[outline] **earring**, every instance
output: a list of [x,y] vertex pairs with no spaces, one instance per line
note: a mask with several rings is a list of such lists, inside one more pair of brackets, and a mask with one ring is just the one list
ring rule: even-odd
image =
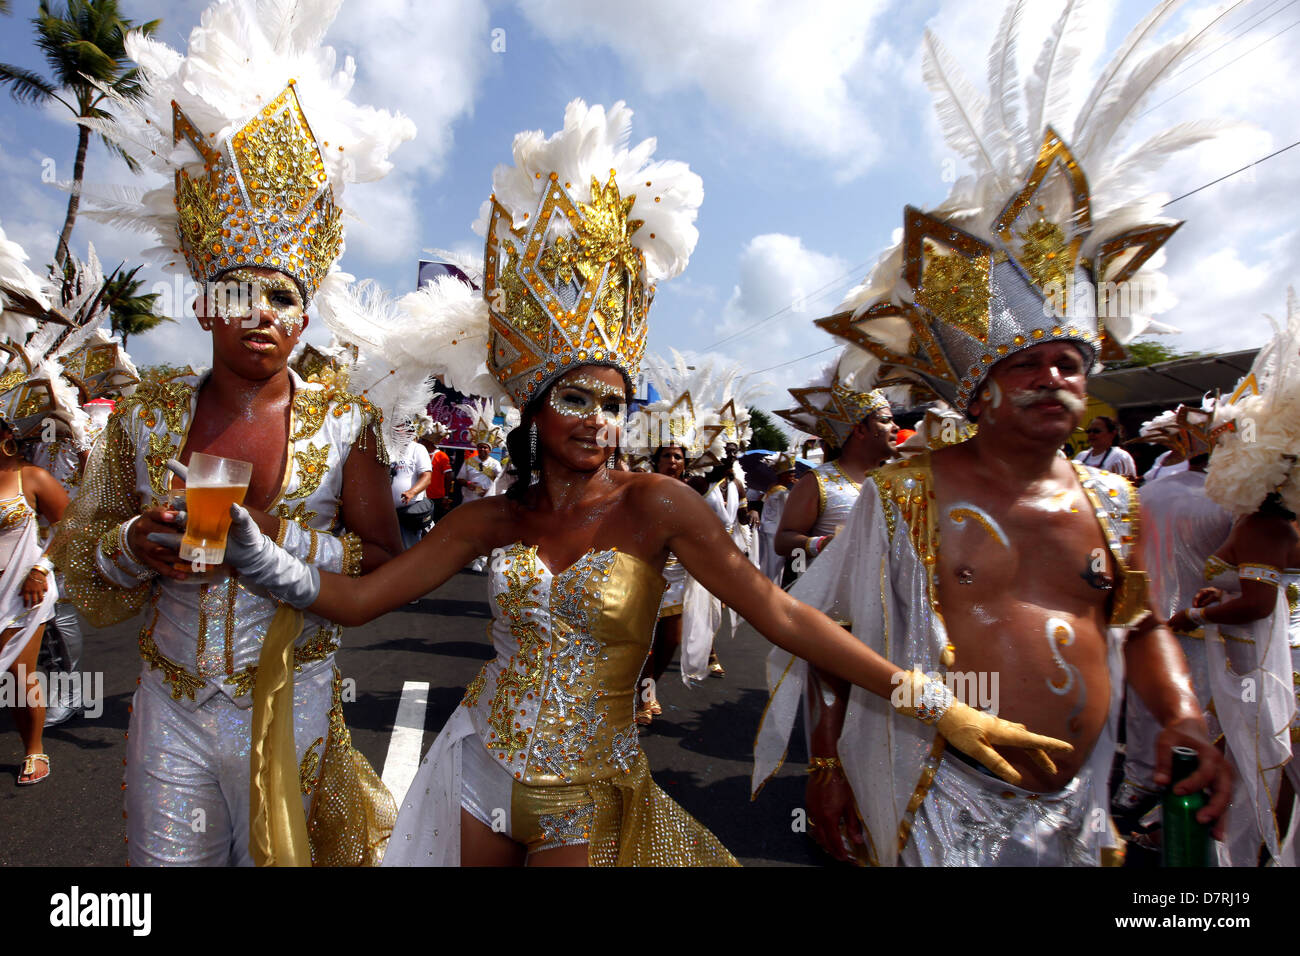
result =
[[532,422],[529,429],[530,457],[533,459],[534,467],[536,466],[536,460],[538,456],[538,435],[536,423]]
[[0,445],[0,452],[9,457],[17,457],[18,449],[15,439],[11,437],[4,440]]
[[616,465],[616,456],[612,451],[607,461],[607,469],[611,471],[615,469]]

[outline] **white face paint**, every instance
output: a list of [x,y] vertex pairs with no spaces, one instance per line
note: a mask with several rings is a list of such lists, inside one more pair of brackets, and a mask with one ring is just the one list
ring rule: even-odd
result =
[[1045,624],[1045,634],[1054,661],[1060,673],[1045,679],[1049,690],[1057,696],[1064,696],[1072,691],[1077,684],[1079,692],[1077,702],[1070,712],[1067,719],[1068,725],[1073,732],[1078,717],[1084,709],[1087,699],[1086,685],[1081,679],[1081,675],[1077,668],[1063,658],[1060,648],[1071,646],[1074,642],[1076,634],[1069,622],[1061,618],[1049,617]]
[[1009,540],[994,518],[981,508],[969,502],[962,501],[956,503],[947,511],[947,519],[955,525],[962,526],[967,519],[971,519],[1004,547],[1009,548]]
[[1015,392],[1010,396],[1011,404],[1018,408],[1024,408],[1041,401],[1048,400],[1057,401],[1069,411],[1075,414],[1082,415],[1086,409],[1086,402],[1068,390],[1062,389],[1028,389]]
[[304,323],[305,307],[300,289],[295,281],[282,273],[260,274],[249,269],[239,268],[225,273],[215,285],[215,309],[211,309],[224,323],[241,322],[254,329],[260,320],[256,317],[258,313],[268,314],[273,322],[280,327],[286,336],[294,337],[301,331]]

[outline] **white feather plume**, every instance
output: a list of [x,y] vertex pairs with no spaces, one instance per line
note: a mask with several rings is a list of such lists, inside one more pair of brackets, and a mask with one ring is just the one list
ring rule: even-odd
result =
[[[517,229],[535,214],[553,171],[578,203],[590,202],[593,176],[603,188],[613,170],[622,198],[636,197],[629,218],[644,222],[629,240],[646,255],[646,279],[650,285],[682,273],[699,237],[694,224],[703,196],[702,180],[682,161],[653,161],[654,137],[629,147],[632,112],[621,100],[608,109],[576,99],[567,104],[563,129],[546,138],[541,130],[521,132],[513,139],[513,165],[499,164],[492,175],[495,199],[509,212]],[[490,205],[484,202],[474,228],[479,235],[486,235]]]
[[104,90],[113,121],[84,120],[83,124],[107,137],[148,170],[165,176],[165,184],[140,196],[133,214],[128,194],[87,186],[85,214],[121,227],[128,226],[152,233],[158,245],[146,252],[150,258],[170,267],[182,263],[177,247],[177,214],[173,202],[175,173],[184,166],[194,173],[201,168],[199,157],[185,141],[172,145],[173,99],[199,129],[219,142],[295,80],[295,90],[317,140],[330,145],[322,151],[336,202],[346,209],[345,183],[378,180],[390,171],[389,153],[416,133],[413,123],[406,117],[353,102],[350,97],[357,67],[350,56],[340,64],[334,48],[320,44],[337,13],[341,0],[217,0],[203,12],[199,25],[192,30],[184,53],[134,31],[125,40],[127,56],[138,63],[142,97],[128,100]]
[[1288,289],[1286,324],[1281,326],[1270,317],[1275,336],[1259,351],[1243,384],[1253,378],[1257,390],[1245,390],[1236,402],[1218,401],[1214,418],[1215,427],[1228,426],[1212,454],[1205,487],[1207,495],[1235,515],[1247,515],[1257,511],[1269,494],[1278,491],[1286,508],[1300,514],[1300,412],[1300,302],[1293,287]]
[[31,306],[46,310],[50,307],[48,283],[27,266],[28,255],[19,244],[7,238],[0,226],[0,336],[4,342],[23,342],[36,328],[36,318],[28,313]]
[[443,275],[423,284],[420,289],[404,296],[397,303],[405,315],[415,338],[411,348],[427,368],[452,388],[469,395],[484,395],[499,399],[507,394],[488,369],[489,311],[481,293],[452,276]]
[[411,321],[410,316],[375,284],[367,280],[328,288],[323,285],[315,300],[317,310],[337,342],[357,348],[355,360],[347,349],[339,353],[348,375],[349,391],[362,395],[383,413],[382,437],[391,456],[400,455],[415,437],[415,419],[424,413],[433,395],[433,385],[427,355],[421,353],[421,346],[427,340],[421,327]]

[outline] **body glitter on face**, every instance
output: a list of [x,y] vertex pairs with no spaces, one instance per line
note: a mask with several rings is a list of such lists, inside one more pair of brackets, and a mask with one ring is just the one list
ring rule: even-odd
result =
[[225,321],[242,320],[250,329],[260,324],[259,313],[267,315],[289,337],[295,337],[302,331],[306,308],[298,284],[290,277],[275,271],[240,268],[227,272],[217,284],[215,313]]
[[618,426],[624,418],[626,392],[622,385],[612,385],[576,370],[559,380],[549,393],[547,400],[552,410],[563,416],[582,419],[596,414],[610,427]]

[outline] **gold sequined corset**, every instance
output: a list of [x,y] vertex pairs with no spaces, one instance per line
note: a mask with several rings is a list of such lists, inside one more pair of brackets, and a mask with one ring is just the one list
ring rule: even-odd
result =
[[18,545],[27,519],[36,517],[24,495],[20,493],[12,497],[0,499],[0,570],[5,568]]
[[634,714],[637,680],[649,647],[665,582],[649,564],[627,554],[611,550],[589,552],[570,568],[554,576],[537,555],[537,548],[516,543],[492,563],[490,585],[495,617],[491,630],[497,654],[468,687],[462,704],[470,709],[478,735],[493,758],[516,779],[527,785],[542,786],[594,781],[630,772],[639,750]]
[[852,481],[833,461],[820,466],[813,471],[818,484],[819,500],[818,516],[811,533],[816,536],[834,533],[846,523],[861,494],[861,485]]

